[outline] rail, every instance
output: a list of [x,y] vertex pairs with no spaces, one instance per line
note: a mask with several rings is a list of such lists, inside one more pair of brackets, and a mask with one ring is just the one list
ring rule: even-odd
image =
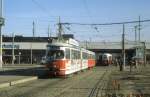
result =
[[93,88],[90,93],[88,97],[100,97],[106,95],[104,91],[105,89],[106,91],[107,85],[106,87],[107,83],[106,77],[107,78],[108,78],[109,72],[107,71],[109,70],[105,71],[99,79],[98,81]]

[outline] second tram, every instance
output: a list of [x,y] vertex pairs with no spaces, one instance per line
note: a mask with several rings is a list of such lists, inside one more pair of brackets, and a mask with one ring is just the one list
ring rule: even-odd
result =
[[102,64],[107,66],[112,64],[112,54],[106,53],[105,52],[102,56]]

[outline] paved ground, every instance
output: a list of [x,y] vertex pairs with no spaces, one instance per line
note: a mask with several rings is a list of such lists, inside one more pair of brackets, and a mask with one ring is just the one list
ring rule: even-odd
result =
[[0,75],[0,84],[8,82],[17,80],[27,78],[30,76],[19,76],[7,75]]
[[18,64],[13,65],[9,64],[10,65],[3,65],[3,67],[4,68],[0,69],[0,75],[10,75],[14,76],[12,75],[19,76],[40,76],[40,74],[43,74],[46,70],[46,68],[45,67],[41,65],[37,65],[25,64],[18,65]]
[[45,71],[46,71],[42,66],[38,65],[30,65],[22,64],[24,65],[20,64],[22,65],[8,65],[2,66],[4,67],[0,69],[0,88],[8,87],[16,84],[21,83],[27,82],[33,80],[37,80],[35,79],[39,78],[44,75]]
[[9,64],[5,64],[4,63],[3,68],[0,69],[0,71],[8,70],[19,69],[26,69],[29,68],[27,69],[31,68],[42,67],[44,67],[44,65],[30,64],[13,64],[15,65]]
[[[81,72],[77,74],[75,74],[70,77],[65,79],[61,78],[54,78],[38,79],[38,80],[23,84],[18,84],[18,85],[7,88],[1,89],[0,97],[36,97],[92,97],[88,95],[90,95],[94,93],[96,85],[99,85],[98,82],[101,81],[102,75],[107,71],[111,72],[111,68],[107,67],[97,67],[92,70],[87,70],[83,72]],[[108,81],[103,80],[106,82]]]
[[117,95],[120,97],[122,96],[120,95],[124,95],[124,97],[150,97],[150,67],[148,64],[146,67],[142,66],[139,66],[139,67],[135,69],[134,67],[130,73],[130,71],[129,67],[123,72],[116,71],[112,73],[111,78],[111,80],[109,84],[109,92],[112,96],[112,94]]
[[[129,67],[127,67],[125,71],[121,72],[120,72],[118,67],[109,67],[105,66],[103,67],[95,67],[95,68],[91,70],[87,70],[83,72],[79,72],[78,74],[75,74],[70,77],[65,79],[61,78],[53,78],[41,77],[37,80],[22,84],[18,84],[7,88],[0,89],[0,97],[150,97],[150,66],[144,67],[141,66],[136,69],[133,69],[131,73]],[[37,75],[40,74],[44,74],[43,70],[40,68],[37,69],[28,69],[30,70],[23,73],[22,74],[22,75],[29,73],[33,70],[38,71]],[[32,75],[30,74],[31,75],[26,75],[28,76]]]

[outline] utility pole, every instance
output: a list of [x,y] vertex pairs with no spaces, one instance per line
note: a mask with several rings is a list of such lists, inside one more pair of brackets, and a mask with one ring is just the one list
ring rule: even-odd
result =
[[32,42],[31,45],[31,52],[30,56],[31,60],[31,65],[32,63]]
[[33,32],[32,30],[33,34],[33,39],[35,36],[35,22],[33,20]]
[[33,56],[32,43],[33,42],[35,35],[35,24],[33,20],[33,27],[32,32],[33,34],[31,44],[31,56],[30,54],[31,61],[31,65],[33,62]]
[[144,48],[144,66],[146,66],[146,42],[147,41],[143,42]]
[[139,28],[138,26],[139,36],[139,43],[140,41],[140,36],[141,38],[140,34],[141,26],[140,21],[141,23],[140,19],[140,15],[139,17],[139,26],[138,24]]
[[58,37],[59,41],[62,40],[62,25],[60,21],[60,17],[59,17],[58,30]]
[[134,26],[135,30],[135,45],[137,42],[137,27],[139,26]]
[[2,68],[3,61],[2,60],[2,27],[4,24],[3,11],[3,0],[0,0],[0,68]]
[[122,41],[122,61],[123,61],[120,71],[123,71],[125,68],[125,25],[123,23],[123,28]]
[[[137,31],[138,25],[136,25],[135,27],[134,25],[135,31],[135,42],[136,52],[137,54]],[[136,68],[137,67],[138,63],[136,58],[135,63]],[[136,53],[136,57],[137,59],[137,55]]]
[[12,65],[14,65],[15,58],[14,47],[14,38],[15,36],[13,32],[12,37]]
[[47,35],[48,33],[48,39],[50,36],[50,26],[48,24],[48,30]]

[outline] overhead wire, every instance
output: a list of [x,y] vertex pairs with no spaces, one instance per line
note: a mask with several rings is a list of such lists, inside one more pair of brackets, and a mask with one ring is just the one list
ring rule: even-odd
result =
[[[42,6],[38,1],[34,0],[31,1],[45,14],[49,16],[51,15],[51,17],[56,17],[58,16],[54,16],[48,11],[46,7]],[[54,21],[49,21],[52,22],[56,22]]]
[[[139,21],[129,21],[125,22],[121,22],[107,23],[94,23],[88,24],[90,23],[75,23],[71,22],[73,23],[65,22],[61,24],[66,25],[115,25],[128,24],[138,23]],[[141,23],[142,22],[150,22],[150,19],[145,19],[147,20],[140,20]]]
[[86,0],[82,0],[83,2],[84,7],[87,14],[90,20],[93,21],[93,19],[91,15],[91,12],[90,11]]
[[64,25],[65,28],[72,33],[77,33],[73,31],[72,32],[71,28]]
[[36,6],[37,4],[37,7],[41,9],[43,12],[47,13],[47,11],[45,7],[41,6],[41,4],[39,4],[36,0],[32,0],[32,1]]
[[[90,17],[88,18],[92,21],[90,22],[93,22],[93,18],[91,14],[91,12],[88,6],[87,1],[88,0],[83,0],[83,4],[88,16]],[[90,26],[97,32],[99,32],[97,27],[94,26]]]

